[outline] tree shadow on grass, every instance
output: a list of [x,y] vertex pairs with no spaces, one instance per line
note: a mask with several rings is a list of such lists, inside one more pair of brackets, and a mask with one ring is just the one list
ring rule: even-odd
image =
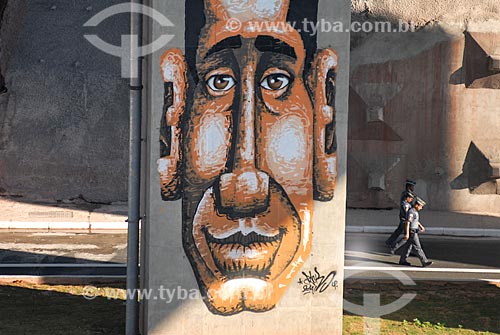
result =
[[[382,281],[375,281],[348,281],[345,285],[345,299],[356,304],[362,304],[364,293],[381,293],[381,305],[388,304],[396,300],[404,293],[417,293],[416,297],[405,307],[391,314],[382,316],[383,319],[402,322],[405,320],[410,321],[417,319],[423,322],[428,321],[434,325],[438,323],[445,324],[447,328],[460,328],[477,331],[500,333],[500,320],[498,316],[498,306],[500,306],[500,287],[485,282],[463,283],[435,282],[420,282],[415,286],[405,286],[398,282]],[[445,330],[442,334],[446,334]]]

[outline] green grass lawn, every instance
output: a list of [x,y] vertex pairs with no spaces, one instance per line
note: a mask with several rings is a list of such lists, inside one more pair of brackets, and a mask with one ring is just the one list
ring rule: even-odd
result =
[[[398,283],[386,283],[362,281],[346,283],[344,295],[347,300],[354,303],[361,304],[364,293],[380,293],[382,305],[395,301],[405,292],[417,292],[415,299],[405,307],[398,311],[383,317],[381,324],[381,334],[424,334],[428,335],[441,334],[451,335],[480,334],[500,334],[500,288],[495,285],[477,282],[473,283],[419,282],[417,286],[413,287],[404,286]],[[344,334],[363,334],[363,321],[362,317],[344,314]]]
[[[381,334],[467,335],[472,334],[500,334],[500,288],[486,283],[420,283],[415,287],[406,287],[393,283],[365,282],[346,282],[345,297],[349,302],[360,304],[364,293],[380,293],[382,304],[386,304],[398,299],[405,291],[418,293],[416,297],[409,305],[394,313],[384,316],[381,321]],[[7,335],[33,334],[38,335],[84,335],[109,334],[113,335],[124,334],[124,322],[125,310],[123,284],[100,286],[96,299],[86,300],[83,296],[83,286],[53,285],[35,285],[23,283],[14,283],[0,286],[0,334]],[[344,334],[363,334],[364,320],[359,316],[344,314]],[[104,292],[109,289],[118,290],[118,299],[107,299]]]

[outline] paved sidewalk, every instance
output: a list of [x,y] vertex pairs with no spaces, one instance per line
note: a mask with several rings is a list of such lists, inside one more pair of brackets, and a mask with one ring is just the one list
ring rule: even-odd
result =
[[[420,212],[420,219],[422,223],[426,228],[426,233],[430,235],[444,235],[455,236],[478,237],[500,237],[500,212],[496,214],[484,215],[469,213],[430,211],[424,210]],[[399,210],[370,210],[348,209],[346,220],[347,224],[346,231],[353,233],[390,233],[396,229],[398,222]]]
[[16,199],[0,198],[0,229],[49,231],[60,230],[90,231],[111,230],[120,230],[127,229],[127,207],[125,203],[121,203],[108,205],[88,203],[82,200],[77,201],[70,203],[42,203],[24,202],[23,199]]

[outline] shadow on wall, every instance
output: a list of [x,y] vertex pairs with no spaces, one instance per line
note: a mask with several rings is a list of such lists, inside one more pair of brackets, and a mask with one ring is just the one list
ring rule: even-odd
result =
[[490,161],[483,152],[482,152],[472,141],[469,146],[463,166],[463,172],[450,183],[451,188],[456,190],[469,188],[470,193],[475,194],[500,194],[500,190],[497,189],[497,184],[496,180],[500,177],[495,175],[493,166],[490,163]]
[[[348,208],[369,208],[386,209],[399,207],[400,197],[406,179],[418,180],[418,185],[427,187],[429,208],[442,208],[444,196],[433,196],[447,184],[444,168],[445,163],[440,161],[438,157],[444,157],[443,148],[435,143],[447,143],[443,109],[443,99],[447,94],[446,90],[448,78],[435,74],[445,72],[447,63],[439,61],[448,49],[446,42],[455,38],[438,26],[432,26],[410,33],[391,33],[353,34],[354,39],[359,39],[357,46],[351,53],[351,75],[349,103],[348,158]],[[397,26],[397,19],[378,17],[373,19],[379,21],[389,21]],[[372,20],[370,16],[366,20]]]
[[[498,136],[494,134],[491,120],[496,120],[496,91],[500,86],[500,59],[499,52],[500,34],[468,32],[438,24],[431,24],[415,33],[361,35],[365,39],[355,44],[351,54],[351,75],[349,109],[348,186],[348,206],[352,208],[397,208],[405,178],[417,180],[417,193],[428,200],[428,208],[434,210],[467,210],[477,212],[498,212],[497,197],[469,198],[466,193],[454,191],[468,188],[470,193],[476,195],[500,195],[500,163],[498,153]],[[457,121],[465,110],[478,117],[467,119],[471,124],[466,127]],[[462,153],[469,149],[463,167],[463,173],[458,177],[463,159]]]
[[10,0],[5,12],[5,24],[1,29],[0,50],[5,40],[5,29],[15,26],[19,28],[14,33],[17,44],[10,50],[1,50],[0,63],[4,66],[3,51],[13,53],[5,76],[9,92],[0,99],[0,196],[17,196],[16,200],[22,202],[41,200],[48,202],[67,201],[78,198],[91,204],[104,204],[127,200],[128,143],[129,132],[128,81],[121,77],[120,59],[93,47],[85,38],[84,34],[95,34],[113,45],[120,45],[122,35],[129,33],[129,15],[123,14],[110,17],[94,28],[83,26],[89,19],[111,5],[124,2],[120,0],[99,1],[31,0],[26,8],[18,8],[25,0]]

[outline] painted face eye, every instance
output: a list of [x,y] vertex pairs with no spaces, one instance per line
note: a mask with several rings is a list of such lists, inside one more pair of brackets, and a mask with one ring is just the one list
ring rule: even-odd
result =
[[207,80],[207,84],[211,90],[215,91],[216,92],[222,92],[229,91],[235,84],[235,80],[232,76],[228,75],[213,75]]
[[287,87],[290,81],[290,77],[286,75],[279,73],[275,74],[271,74],[267,76],[262,80],[261,85],[264,88],[268,90],[277,91]]

